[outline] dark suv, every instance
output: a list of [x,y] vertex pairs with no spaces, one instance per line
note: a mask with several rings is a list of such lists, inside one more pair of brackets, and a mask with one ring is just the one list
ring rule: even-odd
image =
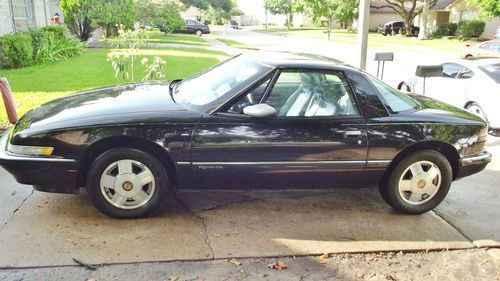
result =
[[[378,33],[380,33],[385,36],[389,34],[389,35],[393,35],[403,33],[405,32],[405,25],[403,21],[391,21],[389,22],[388,22],[383,25],[379,25],[378,28]],[[410,35],[418,35],[419,29],[419,27],[413,26],[412,27],[412,34]]]
[[193,20],[184,20],[186,21],[186,25],[184,29],[180,29],[174,30],[174,33],[182,33],[195,34],[199,36],[202,36],[202,34],[209,34],[210,32],[209,26],[200,22]]

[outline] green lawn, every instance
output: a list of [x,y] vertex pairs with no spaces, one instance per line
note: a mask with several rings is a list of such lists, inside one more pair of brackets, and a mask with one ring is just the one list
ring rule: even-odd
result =
[[220,36],[215,35],[211,35],[213,38],[226,44],[231,47],[235,48],[244,49],[255,50],[259,50],[258,48],[244,44],[235,40],[230,39]]
[[148,38],[145,42],[152,43],[171,43],[180,44],[203,45],[212,45],[205,40],[201,37],[193,34],[166,34],[161,32],[157,30],[154,30],[149,33]]
[[[84,54],[71,60],[11,70],[0,70],[0,77],[6,77],[13,91],[15,103],[20,116],[31,109],[57,97],[92,88],[127,82],[120,77],[115,79],[113,70],[110,63],[106,59],[107,49],[90,49]],[[141,51],[140,56],[145,57],[161,56],[167,62],[165,66],[167,79],[180,78],[186,78],[218,63],[227,58],[226,54],[221,52],[193,49],[167,48],[148,48]],[[8,123],[3,103],[0,107],[0,126]],[[136,72],[136,80],[142,79],[144,71],[139,58],[136,64],[139,66]]]
[[[373,48],[377,48],[387,50],[412,51],[421,51],[422,48],[439,50],[441,51],[460,52],[468,42],[476,43],[476,41],[465,41],[454,39],[446,39],[446,38],[427,40],[419,40],[413,37],[399,36],[401,35],[391,36],[386,36],[376,33],[369,33],[368,43],[368,47]],[[274,29],[262,30],[256,30],[263,32],[268,32],[279,35],[291,37],[318,39],[327,41],[327,34],[325,33],[325,29],[308,29],[304,28],[300,29],[295,29],[288,31],[284,28],[272,28]],[[331,36],[331,43],[352,45],[356,45],[356,33],[345,30],[333,30]]]

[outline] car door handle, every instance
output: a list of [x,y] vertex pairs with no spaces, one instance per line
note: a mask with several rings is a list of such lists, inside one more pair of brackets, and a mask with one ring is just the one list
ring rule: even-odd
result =
[[362,135],[362,131],[358,130],[346,130],[344,133],[344,135],[345,137],[360,136]]

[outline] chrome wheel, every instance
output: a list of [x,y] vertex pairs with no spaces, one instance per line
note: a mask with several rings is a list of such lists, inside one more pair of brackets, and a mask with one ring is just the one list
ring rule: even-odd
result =
[[480,117],[485,120],[487,120],[484,112],[480,106],[474,103],[470,105],[467,108],[468,111]]
[[154,175],[148,167],[139,161],[127,159],[112,162],[102,173],[100,181],[100,189],[105,199],[114,206],[121,209],[135,209],[144,205],[150,201],[156,188]]
[[413,205],[419,205],[427,202],[433,198],[437,193],[441,185],[442,177],[439,167],[435,164],[429,161],[419,161],[410,165],[409,167],[405,169],[400,178],[398,186],[400,197],[406,202]]

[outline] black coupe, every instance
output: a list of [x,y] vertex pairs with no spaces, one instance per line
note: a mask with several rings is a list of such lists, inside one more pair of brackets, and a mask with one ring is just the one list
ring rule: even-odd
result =
[[484,149],[488,128],[482,119],[468,112],[422,96],[412,96],[401,93],[368,74],[353,67],[318,58],[302,55],[257,53],[249,55],[239,55],[189,79],[166,82],[134,84],[101,88],[54,100],[25,114],[16,125],[2,136],[0,144],[0,164],[21,183],[33,185],[38,191],[76,193],[85,186],[92,201],[99,210],[112,217],[141,217],[156,207],[168,189],[225,189],[298,188],[305,189],[378,186],[385,201],[398,211],[411,214],[423,213],[436,207],[445,197],[453,180],[481,171],[492,158]]

